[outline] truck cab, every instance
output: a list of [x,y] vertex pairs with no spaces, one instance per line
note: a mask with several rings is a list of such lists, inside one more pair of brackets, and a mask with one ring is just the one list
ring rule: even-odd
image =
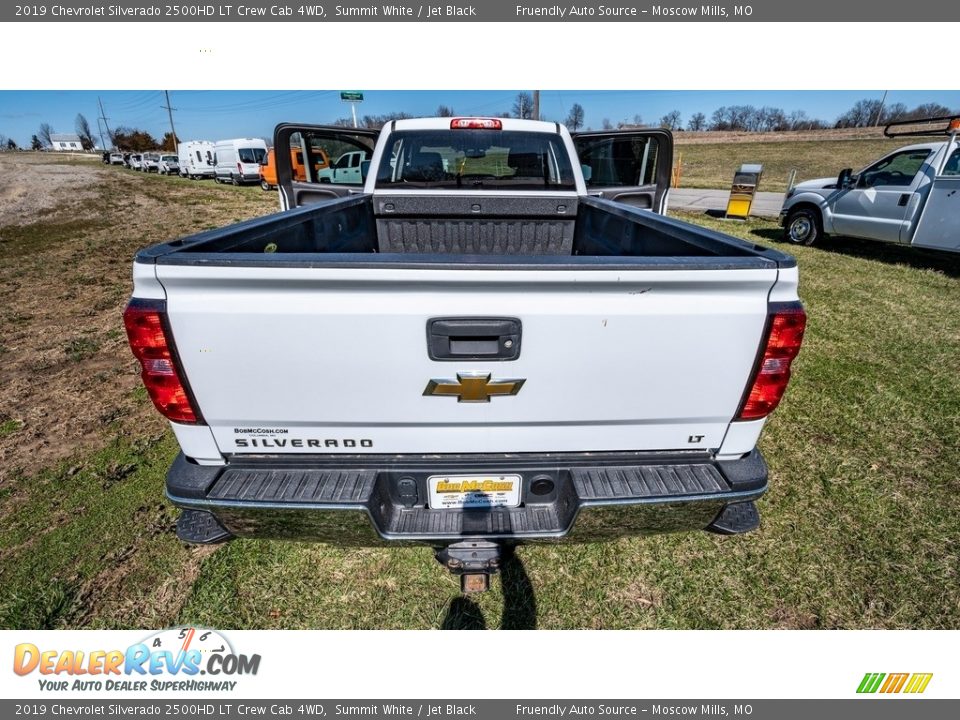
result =
[[142,170],[148,173],[159,172],[159,167],[160,155],[157,153],[145,153],[142,157]]
[[[936,133],[923,125],[946,125],[948,140],[909,145],[895,150],[855,173],[850,169],[842,170],[837,178],[824,178],[802,182],[788,191],[780,214],[785,240],[796,244],[811,245],[826,236],[845,236],[943,250],[960,251],[960,157],[957,132],[960,127],[960,118],[939,118],[916,122],[897,123],[886,128],[888,137],[913,136]],[[906,125],[910,129],[899,134],[897,128]]]
[[159,156],[158,165],[158,173],[165,175],[179,175],[180,171],[178,156],[173,154],[163,154]]

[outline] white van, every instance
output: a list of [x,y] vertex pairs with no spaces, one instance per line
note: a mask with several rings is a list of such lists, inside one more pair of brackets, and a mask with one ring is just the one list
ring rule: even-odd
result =
[[214,160],[215,144],[209,141],[189,141],[178,144],[178,156],[181,175],[192,179],[207,177],[213,177],[215,173]]
[[263,139],[255,138],[237,138],[217,142],[215,148],[215,179],[219,182],[230,182],[236,185],[247,182],[259,183],[261,166],[266,161],[267,147]]

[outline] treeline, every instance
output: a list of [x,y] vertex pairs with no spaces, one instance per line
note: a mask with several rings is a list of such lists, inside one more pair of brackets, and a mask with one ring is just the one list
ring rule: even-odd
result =
[[[781,108],[772,106],[734,105],[718,107],[708,118],[703,112],[694,113],[685,123],[679,110],[671,110],[653,123],[645,123],[640,114],[635,114],[632,119],[614,123],[608,118],[602,118],[601,129],[657,126],[675,131],[713,131],[774,132],[870,127],[900,121],[960,114],[960,110],[953,110],[939,103],[923,103],[911,109],[901,102],[886,104],[877,99],[861,99],[831,123],[810,116],[802,109],[788,113]],[[108,133],[111,146],[124,151],[139,152],[158,150],[175,150],[180,140],[168,132],[158,141],[149,132],[136,128],[121,126]],[[494,112],[495,117],[534,118],[534,104],[532,96],[526,92],[516,94],[509,111]],[[381,114],[368,114],[357,118],[359,127],[379,129],[391,121],[415,117],[405,111]],[[78,114],[75,121],[75,129],[84,150],[90,150],[97,146],[90,125],[83,114]],[[586,111],[580,103],[574,103],[563,121],[572,132],[593,128],[584,126]],[[31,137],[31,149],[38,150],[52,146],[51,136],[56,131],[47,123],[42,123],[37,133]],[[439,105],[434,114],[439,117],[451,117],[456,114],[453,106]],[[18,150],[16,142],[0,134],[0,150]],[[353,127],[353,117],[342,117],[334,121],[334,126]],[[541,115],[541,119],[555,120]]]
[[[768,132],[872,127],[898,121],[906,121],[960,114],[960,110],[953,110],[939,103],[925,103],[911,109],[901,102],[886,105],[879,99],[864,99],[858,101],[832,123],[809,117],[804,110],[796,110],[788,114],[781,108],[769,106],[757,107],[750,105],[722,106],[714,111],[709,119],[701,111],[692,115],[685,126],[681,122],[681,113],[675,109],[661,117],[658,126],[672,130]],[[623,122],[620,127],[638,124]]]
[[882,125],[898,121],[916,120],[926,118],[947,116],[960,113],[938,103],[924,103],[911,110],[903,103],[893,103],[889,105],[884,105],[878,100],[863,99],[859,101],[849,110],[838,118],[835,124],[836,128],[845,128],[868,127],[874,125]]
[[[732,105],[718,107],[709,117],[701,112],[694,113],[685,122],[679,110],[672,110],[653,122],[645,122],[640,114],[616,123],[607,118],[602,119],[600,126],[604,130],[655,126],[677,131],[718,131],[771,132],[822,130],[826,129],[868,127],[898,121],[942,116],[960,113],[938,103],[924,103],[910,110],[904,103],[883,104],[880,100],[862,99],[832,122],[812,117],[804,110],[786,111],[776,106]],[[509,111],[494,112],[495,117],[533,118],[533,100],[529,93],[516,94]],[[415,117],[405,111],[382,114],[368,114],[356,118],[359,127],[379,129],[391,121]],[[585,124],[586,111],[580,103],[574,103],[563,122],[571,131],[590,130]],[[434,114],[439,117],[450,117],[456,114],[452,106],[440,105]],[[353,117],[343,117],[333,122],[336,126],[353,127]],[[541,116],[547,121],[555,119]]]
[[[142,152],[168,150],[175,152],[180,141],[178,137],[174,138],[171,132],[166,132],[160,140],[154,138],[149,132],[133,127],[120,126],[107,133],[112,147],[122,151],[133,152]],[[81,148],[85,151],[93,150],[97,145],[94,134],[86,117],[81,113],[76,116],[75,125],[75,134],[79,137]],[[58,133],[51,124],[45,122],[40,124],[38,131],[31,138],[30,149],[41,150],[54,146],[52,136]],[[17,143],[0,134],[0,149],[18,150]]]

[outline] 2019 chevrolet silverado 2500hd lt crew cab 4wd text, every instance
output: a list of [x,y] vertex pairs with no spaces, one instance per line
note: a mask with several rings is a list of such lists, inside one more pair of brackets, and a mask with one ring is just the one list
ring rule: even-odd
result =
[[[167,496],[183,511],[177,533],[188,542],[216,542],[235,536],[318,540],[338,544],[426,544],[470,588],[484,588],[505,547],[536,541],[588,541],[693,528],[733,534],[757,527],[756,499],[767,489],[767,467],[755,446],[766,418],[782,398],[805,327],[795,262],[787,255],[663,216],[672,162],[672,136],[661,130],[577,134],[549,122],[480,118],[440,118],[391,121],[381,132],[320,126],[278,125],[275,141],[282,212],[142,250],[135,259],[133,297],[123,317],[153,403],[168,418],[182,450],[167,476]],[[314,156],[338,157],[350,149],[370,151],[370,171],[353,186],[318,181]],[[293,178],[290,147],[303,151],[305,180]]]

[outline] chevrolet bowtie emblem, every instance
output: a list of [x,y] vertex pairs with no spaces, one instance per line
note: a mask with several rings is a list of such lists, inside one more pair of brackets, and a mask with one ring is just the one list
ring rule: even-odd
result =
[[516,395],[524,383],[526,379],[514,379],[492,380],[490,373],[484,374],[458,373],[456,380],[433,379],[429,381],[424,392],[424,396],[456,396],[459,402],[489,402],[492,396]]

